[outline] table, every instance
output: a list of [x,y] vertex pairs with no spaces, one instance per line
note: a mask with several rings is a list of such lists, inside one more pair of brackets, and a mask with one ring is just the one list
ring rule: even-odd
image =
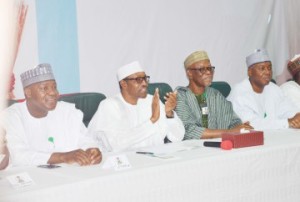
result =
[[[287,130],[269,130],[264,133],[265,145],[236,149],[227,151],[216,148],[203,147],[203,140],[194,140],[166,145],[162,148],[175,148],[197,146],[199,148],[172,153],[176,158],[172,160],[165,160],[138,154],[132,151],[125,153],[132,165],[131,169],[119,171],[102,168],[103,163],[99,165],[86,167],[68,166],[51,170],[33,167],[12,168],[0,172],[0,201],[12,202],[23,201],[21,202],[48,201],[62,202],[71,201],[102,201],[106,202],[113,201],[170,201],[174,202],[179,201],[254,201],[286,201],[300,201],[300,130],[285,129]],[[18,190],[13,189],[5,177],[22,172],[27,172],[35,182],[35,184]],[[111,154],[105,154],[103,162],[107,159]]]

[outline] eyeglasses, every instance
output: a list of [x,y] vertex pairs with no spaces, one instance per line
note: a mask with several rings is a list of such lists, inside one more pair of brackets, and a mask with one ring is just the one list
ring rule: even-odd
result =
[[139,84],[140,84],[144,81],[148,83],[150,79],[150,76],[144,76],[144,77],[131,78],[127,78],[123,79],[126,81],[130,80],[134,80]]
[[214,72],[215,68],[215,66],[211,66],[209,67],[195,68],[188,68],[188,70],[192,70],[197,71],[202,74],[206,73],[207,71],[212,72]]

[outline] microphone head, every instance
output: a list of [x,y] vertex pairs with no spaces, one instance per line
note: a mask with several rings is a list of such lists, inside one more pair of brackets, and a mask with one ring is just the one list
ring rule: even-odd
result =
[[232,141],[229,140],[225,140],[221,142],[221,148],[225,150],[231,150],[233,148],[233,144]]

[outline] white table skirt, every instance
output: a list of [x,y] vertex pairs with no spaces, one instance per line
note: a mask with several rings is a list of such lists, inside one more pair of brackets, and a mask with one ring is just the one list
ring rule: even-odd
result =
[[[51,170],[33,167],[13,168],[0,172],[0,201],[26,202],[43,201],[59,202],[76,201],[126,201],[130,202],[137,201],[214,201],[257,201],[278,201],[299,202],[300,198],[300,130],[290,130],[265,131],[265,144],[260,146],[236,149],[226,151],[216,148],[203,147],[203,140],[186,141],[174,144],[164,145],[164,147],[177,147],[199,145],[197,149],[172,153],[178,158],[174,160],[163,160],[130,152],[125,153],[132,165],[131,169],[119,171],[102,168],[103,162],[99,165],[86,167],[72,166],[65,166],[61,168]],[[4,177],[26,171],[36,183],[34,185],[15,190]],[[104,156],[104,160],[112,154],[108,154]]]

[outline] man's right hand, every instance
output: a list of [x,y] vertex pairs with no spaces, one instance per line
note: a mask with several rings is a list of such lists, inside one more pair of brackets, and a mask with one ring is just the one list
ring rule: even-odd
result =
[[79,150],[69,151],[71,152],[66,152],[63,157],[65,163],[71,164],[72,163],[77,163],[82,166],[85,165],[90,165],[91,163],[91,161],[89,157],[89,154],[85,151],[81,149],[77,149]]
[[153,96],[152,105],[152,115],[150,119],[152,122],[153,123],[154,123],[159,119],[160,115],[160,107],[159,92],[158,88],[157,87]]
[[240,132],[241,129],[249,130],[254,129],[250,124],[250,122],[248,121],[246,122],[236,126],[230,130],[234,130],[231,132]]
[[89,158],[89,154],[85,151],[81,149],[77,149],[69,152],[61,153],[53,153],[47,163],[50,164],[68,163],[67,164],[77,163],[82,166],[89,165],[91,164],[91,159]]

